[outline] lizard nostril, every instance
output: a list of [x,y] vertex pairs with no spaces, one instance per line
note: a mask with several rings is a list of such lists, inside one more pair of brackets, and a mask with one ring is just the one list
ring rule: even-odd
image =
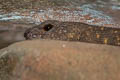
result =
[[44,26],[44,30],[47,31],[48,31],[54,27],[52,24],[48,24]]

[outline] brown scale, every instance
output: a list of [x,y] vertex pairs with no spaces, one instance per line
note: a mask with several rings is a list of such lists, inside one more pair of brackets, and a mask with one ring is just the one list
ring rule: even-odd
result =
[[34,27],[27,30],[26,31],[24,35],[24,36],[27,40],[38,39],[52,39],[56,40],[73,41],[77,41],[86,42],[100,44],[105,44],[117,46],[120,46],[120,28],[114,28],[108,27],[98,26],[90,25],[78,22],[62,22],[49,20],[47,21],[46,21],[39,25]]

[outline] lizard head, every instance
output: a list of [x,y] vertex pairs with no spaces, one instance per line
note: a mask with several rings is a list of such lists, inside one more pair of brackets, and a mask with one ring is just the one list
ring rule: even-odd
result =
[[37,39],[44,38],[42,37],[48,33],[48,32],[52,30],[55,25],[50,21],[46,21],[42,23],[41,24],[34,27],[30,28],[25,31],[24,36],[27,40]]

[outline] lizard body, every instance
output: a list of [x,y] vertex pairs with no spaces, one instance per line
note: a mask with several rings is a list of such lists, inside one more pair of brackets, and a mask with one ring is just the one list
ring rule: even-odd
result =
[[120,46],[120,28],[116,28],[100,26],[90,25],[84,23],[78,22],[64,22],[54,21],[54,20],[52,21],[48,20],[39,25],[34,27],[27,30],[26,31],[24,34],[24,36],[25,38],[30,40],[35,39],[51,39],[55,40],[72,41],[76,41],[85,42],[101,44],[105,44],[117,46]]

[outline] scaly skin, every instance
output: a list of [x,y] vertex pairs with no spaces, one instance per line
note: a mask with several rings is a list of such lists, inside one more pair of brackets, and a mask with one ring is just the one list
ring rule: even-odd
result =
[[118,46],[120,46],[120,28],[116,28],[100,26],[90,25],[78,22],[66,22],[52,21],[48,21],[50,20],[46,21],[39,25],[34,27],[27,30],[26,31],[24,35],[24,36],[27,40],[38,39],[52,39],[56,40],[71,41],[90,42],[88,43],[104,44]]

